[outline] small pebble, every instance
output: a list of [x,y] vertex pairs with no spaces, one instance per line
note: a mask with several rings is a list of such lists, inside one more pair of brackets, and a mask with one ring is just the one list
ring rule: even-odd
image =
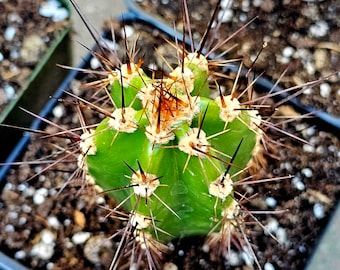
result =
[[301,191],[305,190],[305,184],[301,181],[300,177],[297,176],[292,178],[292,183],[295,188]]
[[275,270],[275,267],[273,266],[274,265],[268,262],[267,261],[264,265],[264,268],[262,269],[267,270]]
[[53,262],[49,262],[46,266],[46,270],[51,270],[56,269],[54,267],[54,263]]
[[314,216],[318,219],[321,219],[325,217],[325,215],[324,206],[322,204],[318,203],[314,204],[313,208],[313,212]]
[[48,225],[57,230],[60,226],[60,223],[58,219],[56,218],[58,217],[53,216],[49,216],[48,215],[47,220]]
[[33,197],[33,201],[35,205],[40,205],[45,202],[46,197],[48,194],[48,190],[45,188],[42,188],[38,189],[35,193]]
[[0,61],[1,63],[4,59],[4,56],[0,51]]
[[318,21],[314,24],[310,26],[309,31],[310,32],[312,36],[317,37],[321,37],[325,36],[328,32],[329,31],[329,27],[327,22],[323,20],[319,20],[321,21]]
[[27,204],[23,204],[21,207],[22,211],[26,213],[31,213],[32,209],[32,207]]
[[171,262],[166,262],[168,263],[165,263],[162,269],[163,270],[178,270],[178,266],[175,264]]
[[84,243],[90,238],[91,234],[90,232],[79,232],[75,233],[72,237],[72,241],[75,245],[79,245]]
[[277,220],[273,218],[271,219],[270,219],[268,223],[265,226],[266,229],[265,233],[269,233],[268,232],[272,233],[276,233],[277,229],[278,231],[279,225],[279,224]]
[[6,233],[10,233],[15,232],[15,229],[13,225],[11,224],[7,224],[5,227],[5,231]]
[[282,52],[283,57],[289,58],[292,57],[295,51],[293,47],[288,46],[284,48]]
[[251,253],[248,249],[249,248],[244,247],[243,250],[245,251],[241,252],[241,257],[246,265],[251,266],[253,265],[254,261],[254,259]]
[[325,98],[329,98],[331,93],[331,86],[327,83],[322,83],[320,86],[320,95]]
[[89,238],[86,243],[84,247],[84,254],[87,259],[91,262],[95,264],[100,263],[101,261],[101,256],[105,250],[111,251],[112,249],[112,243],[109,239],[104,236],[94,236],[90,238]]
[[228,250],[224,253],[226,254],[223,254],[228,264],[228,265],[233,266],[238,266],[242,264],[242,261],[240,256],[239,253],[238,253],[233,250]]
[[41,231],[40,237],[41,235],[41,242],[47,244],[54,244],[55,239],[55,235],[50,230],[44,229],[45,230]]
[[14,258],[18,260],[21,260],[25,258],[26,256],[26,252],[23,250],[19,250],[14,254]]
[[260,7],[262,4],[262,0],[253,0],[253,6],[256,7]]
[[302,174],[308,178],[311,178],[313,175],[313,171],[309,168],[303,168],[301,171]]
[[232,21],[234,15],[233,10],[229,9],[223,9],[219,11],[218,16],[218,21],[222,22],[223,23],[227,23]]
[[131,26],[126,25],[125,27],[121,29],[121,31],[123,38],[125,35],[127,39],[128,38],[132,37],[132,35],[133,35],[135,31],[133,27]]
[[313,145],[305,144],[303,146],[303,151],[306,153],[312,153],[316,150],[315,149]]
[[272,197],[267,197],[265,200],[266,204],[270,207],[273,208],[277,205],[277,201]]
[[54,253],[54,246],[49,244],[39,242],[32,247],[30,254],[32,257],[36,257],[43,260],[50,260]]
[[202,251],[206,253],[209,253],[210,249],[209,245],[205,244],[202,246]]
[[59,1],[52,0],[48,0],[44,5],[40,6],[39,10],[39,14],[44,17],[51,18],[55,22],[63,21],[69,17],[69,12],[66,8],[62,7]]
[[308,95],[312,94],[313,93],[313,89],[311,88],[306,88],[303,92],[303,94]]
[[27,218],[23,216],[21,217],[20,217],[18,221],[18,225],[22,226],[23,225],[27,223]]
[[63,223],[65,225],[63,226],[68,226],[72,223],[70,219],[65,219]]
[[12,26],[8,26],[5,30],[4,35],[5,40],[10,41],[12,41],[16,34],[16,28]]
[[56,105],[52,111],[53,116],[54,114],[54,117],[59,118],[61,118],[64,114],[64,107],[60,105],[57,105],[57,107]]
[[16,212],[11,211],[11,212],[8,213],[7,216],[9,220],[17,220],[18,219],[18,215],[20,215]]
[[179,250],[178,253],[178,255],[182,257],[183,255],[184,257],[184,251],[183,250]]
[[306,253],[307,250],[305,246],[304,245],[300,245],[298,248],[299,252],[302,253]]
[[6,95],[8,100],[10,100],[14,98],[15,96],[15,91],[14,87],[9,84],[5,84],[4,89]]
[[55,22],[60,22],[66,20],[69,16],[69,12],[66,8],[62,7],[58,8],[55,12],[52,17],[52,20]]
[[101,65],[100,60],[99,62],[98,58],[94,57],[92,57],[90,61],[91,70],[92,69],[98,69]]
[[276,237],[279,243],[283,245],[287,245],[288,243],[288,238],[287,233],[285,229],[281,227],[279,227],[276,232]]

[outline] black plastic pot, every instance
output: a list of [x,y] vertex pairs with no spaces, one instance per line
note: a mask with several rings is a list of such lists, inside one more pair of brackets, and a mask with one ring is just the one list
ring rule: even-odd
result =
[[[181,40],[182,36],[175,33],[173,29],[157,19],[142,12],[130,1],[126,1],[129,11],[121,16],[120,19],[126,21],[135,20],[150,25],[171,36],[175,37],[179,40]],[[10,164],[13,163],[24,150],[30,139],[30,133],[25,132],[23,136],[6,161],[6,165],[2,166],[0,172],[0,186],[4,184],[5,177],[10,167]],[[54,99],[50,99],[39,115],[45,118],[55,105],[58,98],[62,95],[64,90],[69,88],[70,82],[79,75],[78,71],[74,70],[69,73],[69,74],[53,95]],[[339,119],[322,112],[316,112],[315,115],[319,119],[321,128],[327,129],[331,127],[338,131],[340,130]],[[337,258],[337,254],[334,249],[326,254],[327,258],[323,257],[323,268],[318,268],[314,263],[318,256],[318,250],[321,248],[317,248],[315,255],[311,262],[307,267],[308,270],[325,269],[324,266],[326,265],[329,257],[329,264],[335,258]],[[0,269],[10,270],[11,269],[25,269],[11,259],[0,253]],[[268,91],[273,88],[274,84],[266,79],[257,80],[257,89],[263,91]],[[307,108],[303,106],[296,100],[292,98],[289,102],[298,109],[304,112],[309,112],[314,111],[313,108]],[[323,239],[327,239],[328,235],[332,232],[332,227],[340,220],[336,217],[332,219],[329,229],[328,227]],[[33,129],[37,129],[42,123],[39,119],[35,119],[30,128]],[[85,67],[92,56],[89,54],[79,66],[79,68]],[[229,70],[225,72],[233,72],[238,70],[238,66],[236,65]],[[278,98],[286,98],[283,96],[278,96]],[[277,85],[276,92],[280,89]],[[338,217],[340,211],[336,211]],[[321,241],[319,247],[321,246],[323,241]]]

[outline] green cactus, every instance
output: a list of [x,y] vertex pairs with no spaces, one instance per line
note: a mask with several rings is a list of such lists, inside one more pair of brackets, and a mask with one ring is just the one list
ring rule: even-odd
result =
[[259,152],[262,133],[260,128],[261,118],[256,110],[249,106],[241,105],[233,91],[227,96],[220,94],[215,100],[209,97],[212,91],[209,87],[214,82],[210,82],[210,64],[205,57],[197,53],[189,53],[184,58],[183,64],[174,69],[171,73],[157,79],[148,77],[139,64],[129,63],[122,65],[119,69],[111,71],[107,79],[111,88],[111,99],[114,106],[111,116],[104,119],[95,130],[88,131],[83,134],[80,146],[79,166],[104,190],[117,201],[119,207],[130,213],[129,223],[137,229],[135,235],[142,233],[144,245],[149,243],[151,238],[163,243],[175,238],[194,235],[212,235],[218,231],[220,236],[231,232],[242,219],[237,201],[234,196],[234,183],[240,180],[242,175]]

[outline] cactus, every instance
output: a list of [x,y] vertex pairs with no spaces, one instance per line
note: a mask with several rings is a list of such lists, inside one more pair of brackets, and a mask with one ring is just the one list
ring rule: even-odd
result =
[[210,81],[212,62],[197,52],[185,54],[181,64],[160,78],[149,77],[141,67],[141,63],[128,62],[117,69],[109,71],[105,80],[110,88],[110,98],[113,104],[112,113],[102,120],[95,130],[88,130],[81,136],[79,166],[98,185],[117,201],[118,207],[129,213],[129,223],[134,229],[134,235],[142,245],[150,247],[154,241],[164,243],[175,238],[194,235],[218,235],[217,239],[223,236],[232,235],[243,222],[243,214],[235,195],[235,185],[241,178],[261,152],[260,142],[262,138],[261,117],[256,109],[248,105],[243,105],[233,90],[226,96],[220,91],[216,99],[208,97],[212,92],[211,85],[216,83]]

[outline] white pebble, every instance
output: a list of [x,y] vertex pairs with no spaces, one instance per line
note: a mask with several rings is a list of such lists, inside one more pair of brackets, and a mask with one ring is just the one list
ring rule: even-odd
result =
[[292,183],[295,188],[301,191],[305,190],[305,185],[301,180],[300,178],[296,176],[297,177],[292,178]]
[[313,171],[309,168],[303,168],[301,171],[302,174],[308,178],[311,178],[313,175]]
[[295,51],[293,47],[288,46],[284,48],[282,52],[282,56],[288,58],[292,57]]
[[8,26],[5,31],[4,34],[4,36],[5,40],[10,41],[12,41],[16,34],[16,28],[12,26]]
[[279,243],[283,245],[287,245],[288,243],[288,238],[287,233],[285,229],[281,227],[279,227],[276,232],[276,237]]
[[31,213],[32,209],[32,207],[31,206],[27,204],[23,204],[21,207],[22,211],[26,213]]
[[90,238],[91,234],[90,232],[79,232],[75,233],[72,237],[72,241],[75,245],[79,245],[84,243]]
[[14,87],[8,84],[5,84],[4,89],[6,96],[9,100],[13,99],[15,96],[15,91]]
[[48,190],[45,188],[42,188],[38,189],[35,193],[33,197],[33,201],[35,205],[40,205],[45,202],[46,197],[48,194]]
[[329,84],[327,83],[322,83],[320,86],[320,95],[325,98],[329,98],[331,93],[331,88]]
[[308,95],[312,94],[313,93],[313,89],[311,88],[306,88],[303,92],[303,94]]
[[11,224],[7,224],[5,227],[4,231],[7,233],[10,233],[15,232],[15,229],[13,225]]
[[185,254],[183,250],[179,250],[178,253],[178,255],[182,257],[183,255],[184,257],[184,253]]
[[313,212],[314,216],[318,219],[321,219],[325,217],[325,215],[324,206],[322,204],[318,203],[314,204],[313,208]]
[[265,234],[272,233],[276,233],[277,229],[278,231],[279,225],[279,224],[277,220],[273,218],[271,219],[270,219],[268,223],[265,225],[266,231],[265,229]]
[[121,49],[119,45],[114,41],[107,39],[104,38],[100,40],[100,45],[104,48],[110,49],[111,50],[116,51]]
[[26,252],[23,250],[19,250],[14,254],[14,258],[18,260],[21,260],[25,258],[26,256]]
[[220,4],[220,6],[222,9],[226,9],[231,7],[232,1],[230,0],[222,0]]
[[59,22],[65,20],[69,17],[69,12],[66,8],[62,7],[58,8],[55,12],[52,17],[52,20],[55,22]]
[[275,268],[271,263],[267,262],[264,264],[264,268],[262,269],[267,270],[275,270]]
[[54,267],[54,263],[53,262],[49,262],[46,266],[46,270],[51,270],[56,269]]
[[231,250],[226,250],[224,256],[229,266],[237,266],[241,265],[242,262],[240,257],[239,253],[235,252],[236,251],[229,249]]
[[11,211],[11,212],[8,213],[7,216],[9,220],[17,220],[18,219],[18,215],[20,215],[16,212]]
[[323,20],[319,20],[321,21],[318,21],[313,25],[310,26],[309,31],[314,37],[321,37],[325,36],[328,32],[329,31],[329,27],[327,22]]
[[4,56],[0,51],[0,61],[1,63],[4,59]]
[[49,244],[39,242],[33,246],[30,254],[32,257],[36,257],[43,260],[48,260],[53,256],[54,252],[54,246]]
[[49,216],[48,215],[47,220],[48,225],[55,229],[58,229],[60,225],[60,223],[58,219],[56,218],[58,217],[53,216]]
[[96,199],[96,203],[99,204],[104,204],[106,202],[104,197],[101,196],[97,196]]
[[254,259],[251,252],[247,249],[249,248],[244,247],[243,250],[245,251],[241,252],[241,257],[246,265],[251,266],[253,265],[254,261]]
[[20,217],[18,221],[18,225],[22,225],[21,226],[27,223],[27,218],[23,216],[21,217]]
[[231,22],[233,18],[234,14],[233,15],[233,10],[229,9],[223,9],[219,11],[218,16],[218,20],[223,23]]
[[60,118],[64,115],[64,110],[63,106],[59,105],[57,105],[57,107],[56,105],[52,111],[52,114],[55,116],[53,117]]
[[305,144],[303,146],[303,151],[306,153],[312,153],[316,150],[315,149],[313,145]]
[[33,196],[35,192],[35,188],[31,186],[27,187],[23,192],[23,195],[26,197],[31,197]]
[[65,219],[63,223],[65,226],[69,226],[71,224],[71,220],[69,219]]
[[101,65],[100,60],[99,62],[98,58],[94,57],[92,57],[90,61],[91,70],[92,69],[98,69]]
[[41,232],[40,237],[41,235],[41,242],[45,244],[54,244],[55,239],[55,235],[49,230],[45,229]]
[[265,201],[267,205],[268,206],[273,208],[277,205],[277,201],[272,197],[267,197],[265,200]]
[[256,7],[260,7],[262,4],[262,0],[253,0],[253,6]]
[[209,245],[205,244],[202,246],[202,251],[206,253],[209,253],[210,249]]
[[127,38],[131,37],[134,33],[135,31],[133,27],[128,25],[125,26],[125,27],[121,29],[121,32],[123,37],[125,36]]

